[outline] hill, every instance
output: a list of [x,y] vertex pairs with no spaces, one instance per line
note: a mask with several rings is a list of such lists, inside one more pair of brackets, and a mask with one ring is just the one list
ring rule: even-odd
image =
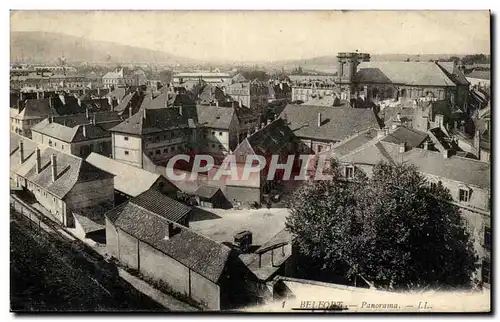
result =
[[57,33],[35,32],[11,32],[10,47],[10,55],[11,61],[16,61],[21,60],[37,63],[55,63],[57,59],[63,54],[67,62],[117,63],[188,63],[192,61],[191,59],[177,56],[167,53],[159,51],[117,44],[112,42],[96,41]]

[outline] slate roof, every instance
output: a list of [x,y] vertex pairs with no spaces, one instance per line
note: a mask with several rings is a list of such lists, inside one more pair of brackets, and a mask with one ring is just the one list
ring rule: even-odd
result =
[[30,99],[26,101],[24,109],[14,117],[17,119],[23,120],[44,118],[50,115],[57,115],[56,111],[50,107],[49,102],[49,98],[42,99]]
[[197,109],[198,117],[198,121],[202,126],[211,128],[222,129],[228,130],[230,127],[235,113],[235,109],[227,107],[207,106],[199,106],[198,104]]
[[[184,106],[193,106],[197,105],[187,92],[183,93],[170,93],[167,91],[158,96],[151,101],[146,107],[148,109],[163,109],[167,107],[183,105]],[[168,102],[166,107],[165,102]]]
[[[38,175],[36,172],[36,165],[34,164],[27,172],[25,176],[27,180],[37,185],[42,187],[59,198],[64,198],[69,191],[73,188],[76,183],[113,178],[111,175],[91,165],[80,158],[59,151],[49,147],[40,152],[41,158],[41,166],[42,170]],[[52,182],[52,175],[50,163],[50,158],[53,153],[56,157],[58,172],[58,176],[55,182]]]
[[130,207],[130,201],[119,206],[112,210],[106,215],[111,222],[116,226],[140,240],[147,243],[160,251],[213,282],[217,283],[222,274],[230,255],[231,249],[228,247],[198,234],[187,228],[181,226],[179,232],[167,239],[165,237],[170,221],[161,215],[146,210],[140,207]]
[[455,84],[437,64],[433,62],[396,62],[375,61],[371,62],[361,62],[358,67],[358,72],[356,76],[356,81],[360,83],[370,83],[389,84],[387,83],[422,86],[441,86],[439,87],[455,86]]
[[[186,105],[182,109],[183,111],[181,116],[179,113],[179,109],[174,107],[169,108],[153,109],[146,108],[133,115],[129,118],[116,126],[110,129],[110,131],[137,135],[140,135],[159,132],[171,129],[186,128],[193,127],[197,120],[196,112],[191,111]],[[144,118],[144,113],[146,113],[146,118]]]
[[[37,147],[37,143],[27,137],[21,136],[15,133],[11,133],[10,138],[10,171],[17,173],[18,170],[22,168],[24,164],[28,164],[35,161],[34,160],[35,151]],[[21,140],[23,143],[23,149],[24,153],[22,163],[20,157],[19,144]]]
[[102,170],[114,175],[114,189],[132,197],[135,197],[151,188],[157,181],[160,177],[160,174],[152,173],[144,170],[106,157],[96,153],[91,153],[86,159],[87,162]]
[[412,164],[418,167],[419,171],[429,174],[476,186],[485,189],[490,189],[491,171],[490,163],[472,159],[456,156],[452,156],[448,158],[444,158],[442,154],[438,152],[415,148],[404,153],[403,160]]
[[209,199],[213,197],[220,189],[217,187],[205,185],[201,184],[199,187],[195,192],[194,194],[201,197]]
[[414,129],[403,126],[401,126],[388,135],[382,139],[383,142],[387,142],[391,143],[398,144],[405,142],[409,148],[417,147],[425,141],[429,134]]
[[[83,114],[54,117],[52,122],[47,119],[44,120],[32,127],[32,131],[38,132],[43,134],[69,143],[85,141],[100,138],[110,137],[111,134],[108,130],[112,127],[121,123],[121,119],[116,112],[102,112],[91,114],[91,119],[95,117],[96,125],[90,124],[91,121]],[[85,137],[83,134],[83,128],[85,125]]]
[[463,73],[454,62],[436,62],[436,64],[442,68],[443,68],[448,77],[454,81],[457,85],[468,85],[470,84]]
[[[297,139],[295,135],[289,127],[288,127],[283,119],[278,119],[246,138],[243,142],[247,142],[255,154],[278,153],[283,151],[287,144],[291,143]],[[239,149],[236,147],[235,151]]]
[[[286,118],[289,123],[289,127],[298,137],[324,140],[329,141],[340,141],[357,133],[370,128],[379,128],[380,126],[375,113],[370,109],[366,109],[347,107],[302,106],[298,105],[288,104],[281,114],[281,118]],[[317,123],[318,112],[322,114],[322,125],[318,128]]]

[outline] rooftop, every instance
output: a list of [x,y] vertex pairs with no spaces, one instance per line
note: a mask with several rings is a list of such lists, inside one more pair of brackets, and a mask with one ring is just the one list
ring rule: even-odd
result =
[[455,84],[437,64],[433,62],[399,62],[374,61],[370,62],[363,62],[359,64],[356,78],[358,83],[376,83],[385,84],[389,83],[398,84],[422,86],[440,86],[444,87],[451,86],[455,86]]
[[116,226],[140,240],[145,242],[172,258],[215,283],[219,280],[229,258],[230,248],[203,236],[185,227],[180,227],[180,231],[169,238],[165,238],[169,227],[170,221],[163,216],[139,207],[130,208],[130,201],[110,211],[106,216]]
[[[289,210],[284,208],[259,209],[255,210],[244,210],[204,209],[201,212],[198,208],[194,208],[192,216],[192,221],[190,221],[190,228],[195,231],[209,238],[218,242],[233,242],[234,235],[245,230],[252,232],[252,240],[254,245],[262,246],[277,234],[285,228],[285,224],[286,218],[289,214]],[[197,220],[199,216],[203,218],[202,212],[207,211],[220,218],[217,219]]]
[[[281,114],[281,118],[286,118],[289,123],[289,127],[298,137],[319,139],[329,141],[340,141],[357,133],[372,128],[380,128],[378,119],[372,109],[367,109],[347,107],[308,106],[288,104]],[[322,123],[318,127],[318,114],[321,113]]]
[[114,175],[114,189],[132,197],[135,197],[151,188],[158,180],[161,176],[160,174],[152,173],[144,170],[115,160],[96,153],[91,153],[86,159],[87,162],[100,169]]
[[[41,160],[41,172],[37,175],[35,161],[23,176],[31,182],[49,191],[49,192],[62,199],[73,188],[76,183],[107,179],[113,176],[91,165],[80,158],[59,151],[48,147],[40,152]],[[56,155],[57,171],[57,178],[53,183],[52,179],[52,173],[50,164],[52,155]]]

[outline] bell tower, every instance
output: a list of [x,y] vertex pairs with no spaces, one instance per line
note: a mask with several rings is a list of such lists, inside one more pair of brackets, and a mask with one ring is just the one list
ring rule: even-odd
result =
[[355,94],[355,87],[357,68],[360,62],[366,61],[370,61],[370,55],[366,53],[350,52],[340,52],[337,56],[337,73],[336,82],[340,89],[340,95],[341,99],[346,100],[350,100]]

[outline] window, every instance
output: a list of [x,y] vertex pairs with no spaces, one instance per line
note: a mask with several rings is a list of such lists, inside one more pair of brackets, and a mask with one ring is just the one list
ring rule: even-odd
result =
[[64,150],[64,145],[61,145],[62,150]]
[[482,263],[482,273],[481,271],[482,279],[483,283],[490,283],[490,262],[487,260],[483,260]]
[[212,131],[212,135],[215,136],[215,131]]
[[163,151],[163,153],[168,153],[168,148],[165,148]]
[[57,142],[54,142],[54,147],[57,147]]
[[52,147],[52,142],[49,138],[49,143],[48,141],[50,147],[51,145]]
[[215,144],[212,144],[212,148],[215,148]]
[[124,137],[124,140],[127,141],[130,139],[128,137]]
[[433,182],[431,182],[430,185],[431,190],[436,190],[437,188],[437,183]]
[[173,146],[170,148],[172,153],[173,152],[175,151],[175,147]]
[[223,135],[222,132],[219,132],[219,136],[222,136]]
[[489,227],[485,227],[484,230],[484,244],[483,246],[489,250],[490,248],[491,250],[491,228]]
[[162,152],[160,150],[156,150],[155,153],[157,155],[158,155]]
[[323,146],[319,145],[317,145],[317,151],[318,153],[322,151]]
[[459,201],[464,202],[469,202],[469,197],[470,199],[469,192],[469,191],[465,189],[459,189]]
[[124,151],[124,154],[128,156],[129,155],[129,151]]
[[354,178],[354,167],[352,166],[347,166],[345,169],[345,174],[346,178],[350,179]]

